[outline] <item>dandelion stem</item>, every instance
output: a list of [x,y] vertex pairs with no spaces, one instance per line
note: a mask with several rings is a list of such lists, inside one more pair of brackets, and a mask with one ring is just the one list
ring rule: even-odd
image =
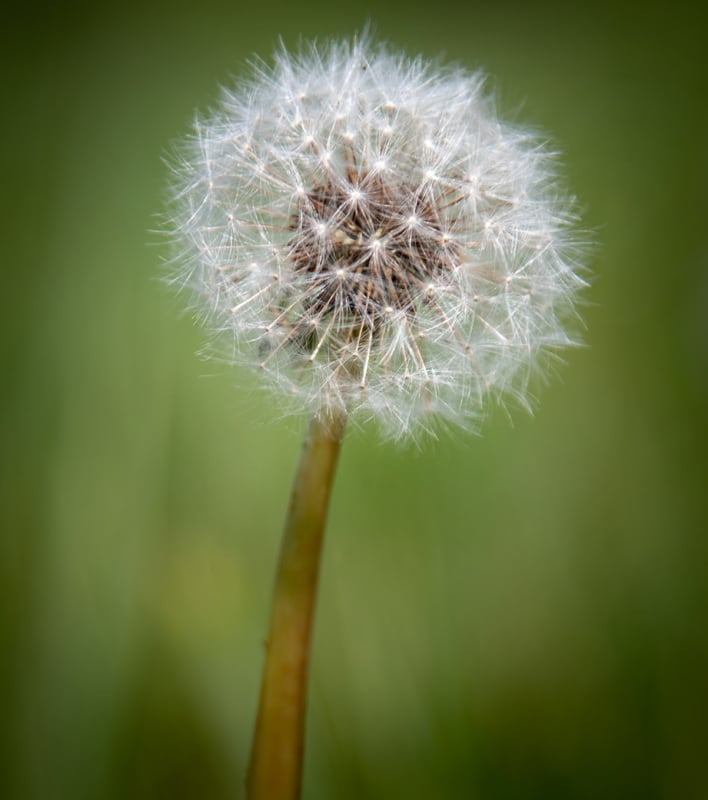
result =
[[249,800],[296,800],[300,797],[304,743],[306,698],[309,655],[321,549],[330,494],[346,420],[342,414],[337,416],[314,416],[305,440],[295,478],[286,519],[275,583],[265,661],[256,723],[247,779],[247,796]]

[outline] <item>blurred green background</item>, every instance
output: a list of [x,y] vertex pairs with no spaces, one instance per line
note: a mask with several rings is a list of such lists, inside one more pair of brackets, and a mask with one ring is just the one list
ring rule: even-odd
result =
[[504,116],[547,130],[564,155],[567,177],[598,243],[585,311],[587,348],[573,351],[542,393],[536,414],[494,412],[480,437],[455,435],[417,449],[381,445],[372,430],[349,433],[331,510],[314,650],[305,781],[305,798],[457,799],[708,798],[708,425],[708,61],[705,48],[706,19],[695,5],[466,3],[176,2],[32,5],[4,12],[2,162],[2,364],[0,474],[0,796],[25,800],[241,798],[279,533],[299,446],[301,422],[283,420],[254,393],[250,376],[196,356],[206,338],[159,279],[166,249],[156,229],[168,172],[160,159],[231,75],[237,80],[251,54],[271,55],[280,34],[291,47],[301,35],[349,35],[371,18],[378,34],[399,48],[488,70]]

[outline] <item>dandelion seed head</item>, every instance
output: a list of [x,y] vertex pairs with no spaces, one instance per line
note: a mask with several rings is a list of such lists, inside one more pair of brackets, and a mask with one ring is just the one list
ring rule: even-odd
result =
[[308,49],[298,57],[279,51],[272,67],[260,67],[234,91],[224,91],[217,109],[197,124],[176,168],[172,227],[176,244],[175,272],[224,337],[231,335],[233,360],[256,367],[292,408],[313,413],[343,410],[357,419],[375,419],[386,433],[396,437],[444,423],[465,424],[481,418],[490,398],[514,397],[527,404],[529,376],[546,355],[573,342],[566,330],[582,282],[572,204],[556,186],[554,159],[534,136],[498,120],[480,73],[446,70],[375,47],[365,38]]

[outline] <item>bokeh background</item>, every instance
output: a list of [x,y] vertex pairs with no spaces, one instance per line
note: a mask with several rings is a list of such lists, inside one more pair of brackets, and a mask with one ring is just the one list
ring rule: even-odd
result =
[[708,797],[708,425],[708,64],[705,47],[706,18],[695,4],[404,2],[128,2],[20,4],[3,12],[2,220],[0,524],[0,795],[9,800],[210,799],[241,798],[278,540],[301,433],[301,422],[284,420],[254,392],[250,376],[197,357],[205,337],[160,279],[166,249],[156,229],[168,175],[161,159],[223,82],[244,74],[244,59],[311,36],[348,35],[371,19],[378,34],[399,48],[488,70],[504,116],[543,129],[563,152],[567,177],[597,243],[585,311],[587,348],[575,350],[541,393],[535,415],[495,411],[478,437],[457,434],[411,448],[382,445],[370,429],[349,433],[338,476],[324,561],[311,684],[304,798],[442,800],[704,799]]

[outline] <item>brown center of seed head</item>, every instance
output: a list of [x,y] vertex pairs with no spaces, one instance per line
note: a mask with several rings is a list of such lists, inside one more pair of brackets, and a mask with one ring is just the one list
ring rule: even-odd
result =
[[414,318],[419,305],[428,302],[430,287],[456,263],[456,248],[445,232],[447,227],[435,207],[434,198],[409,185],[388,181],[384,177],[349,170],[346,181],[317,183],[302,199],[290,225],[294,233],[289,242],[289,252],[294,271],[309,277],[308,294],[302,305],[313,326],[333,320],[338,328],[355,333],[366,330],[373,336],[396,311]]

